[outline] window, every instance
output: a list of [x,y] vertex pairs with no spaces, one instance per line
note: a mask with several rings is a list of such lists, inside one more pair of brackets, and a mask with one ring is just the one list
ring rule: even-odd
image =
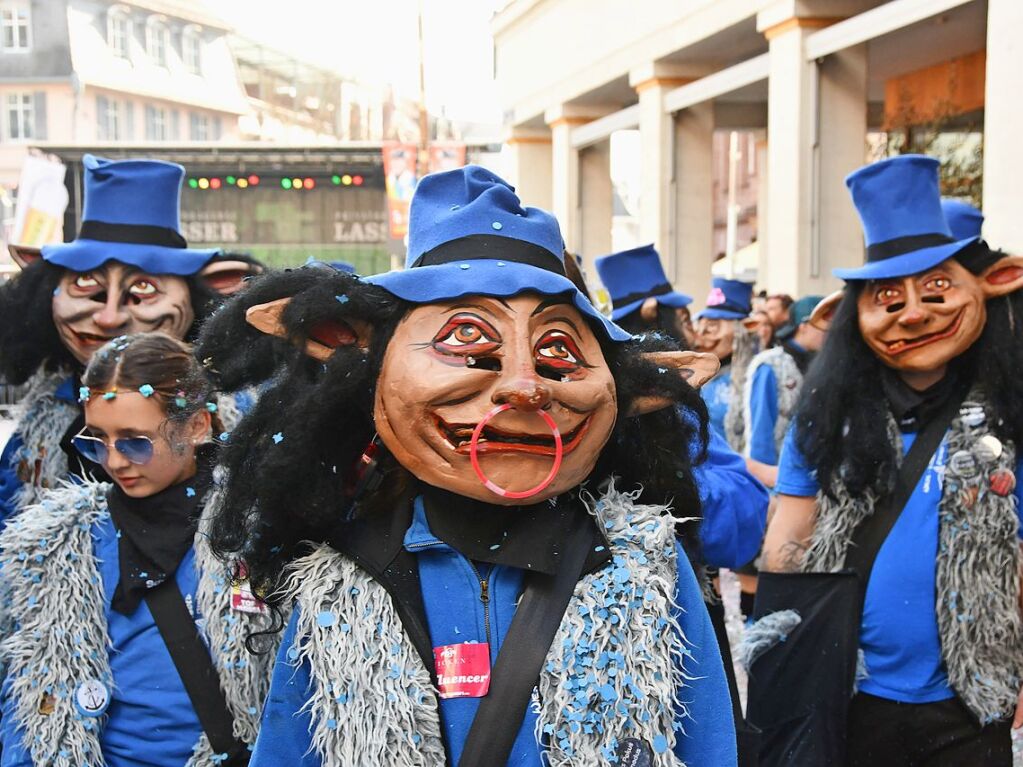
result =
[[188,72],[196,75],[201,74],[201,28],[196,25],[187,25],[182,32],[182,58]]
[[167,56],[169,44],[169,31],[163,17],[155,16],[147,20],[146,35],[146,41],[147,53],[155,65],[162,67],[167,67]]
[[4,109],[6,117],[6,137],[11,140],[27,140],[35,138],[35,123],[34,96],[30,93],[15,92],[7,94],[4,104]]
[[116,141],[126,139],[126,130],[121,102],[109,99],[103,96],[97,96],[97,139],[101,141]]
[[0,42],[3,52],[20,52],[28,51],[31,46],[31,38],[30,5],[27,0],[3,0],[0,4]]
[[208,116],[202,114],[190,113],[190,137],[192,141],[207,141],[211,139],[210,130],[210,121]]
[[168,118],[166,109],[155,107],[148,104],[145,108],[145,136],[146,140],[155,141],[166,141],[169,137],[168,122]]
[[107,12],[107,43],[115,55],[122,58],[129,58],[130,22],[127,9],[122,6],[114,6]]

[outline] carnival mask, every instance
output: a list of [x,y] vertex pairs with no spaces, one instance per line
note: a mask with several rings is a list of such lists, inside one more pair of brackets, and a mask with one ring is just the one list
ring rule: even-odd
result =
[[714,354],[720,361],[732,356],[735,332],[735,320],[702,318],[698,322],[695,335],[695,349],[700,352]]
[[183,339],[194,320],[189,288],[184,278],[172,275],[151,275],[117,262],[109,262],[90,272],[65,271],[52,298],[52,315],[61,340],[79,363],[86,365],[96,350],[113,338],[126,334],[161,331],[178,339]]
[[1004,257],[979,275],[974,275],[952,257],[933,268],[907,277],[867,282],[858,299],[858,319],[862,336],[875,355],[888,367],[910,373],[923,373],[939,370],[969,349],[982,333],[986,320],[986,300],[1010,293],[1023,286],[1023,257]]
[[[619,415],[615,383],[597,337],[577,309],[563,298],[528,294],[506,298],[480,296],[415,306],[401,320],[388,344],[377,381],[373,419],[382,442],[401,465],[423,482],[471,498],[497,504],[537,503],[578,486],[591,473]],[[361,320],[347,317],[344,322],[322,323],[306,329],[305,353],[325,361],[342,345],[368,349],[372,326]],[[694,386],[699,386],[717,373],[717,359],[690,352],[660,352],[647,357],[666,372],[681,374]],[[294,338],[282,321],[289,298],[249,307],[246,319],[256,328],[275,336]],[[643,414],[673,405],[673,401],[650,394],[628,403],[626,416]]]

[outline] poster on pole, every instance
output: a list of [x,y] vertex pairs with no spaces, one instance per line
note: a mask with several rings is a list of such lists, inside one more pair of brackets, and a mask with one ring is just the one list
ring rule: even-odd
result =
[[428,167],[430,173],[452,170],[464,166],[466,162],[466,147],[465,143],[447,142],[434,142],[429,147],[429,160]]
[[19,180],[13,227],[10,240],[11,244],[35,248],[63,241],[63,219],[68,200],[68,193],[64,183],[66,167],[60,162],[33,155],[25,157]]
[[417,145],[397,142],[386,142],[382,148],[389,223],[389,234],[391,242],[403,243],[408,231],[408,223],[409,205],[417,183]]

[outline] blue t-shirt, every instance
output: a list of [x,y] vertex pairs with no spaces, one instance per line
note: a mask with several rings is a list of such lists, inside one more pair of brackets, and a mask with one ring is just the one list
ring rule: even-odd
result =
[[727,440],[725,429],[725,420],[730,398],[731,383],[730,368],[726,368],[716,377],[701,387],[700,391],[708,410],[711,429]]
[[[942,658],[936,614],[936,562],[939,538],[938,506],[941,498],[941,485],[948,446],[943,442],[931,460],[878,554],[867,587],[860,636],[860,646],[864,653],[868,677],[860,683],[859,689],[871,695],[906,703],[928,703],[953,697]],[[790,426],[783,446],[776,489],[780,495],[813,496],[819,489],[815,471],[809,467],[794,441],[794,429]],[[907,453],[916,437],[916,433],[903,433],[903,453]],[[1023,483],[1018,482],[1015,491],[1018,514],[1023,496]],[[1023,474],[1023,461],[1019,461],[1016,471],[1017,479]]]
[[746,449],[749,457],[764,464],[775,466],[778,462],[778,452],[775,442],[774,432],[778,416],[778,403],[777,378],[772,367],[762,363],[756,370],[749,384],[749,421],[747,428],[749,439]]

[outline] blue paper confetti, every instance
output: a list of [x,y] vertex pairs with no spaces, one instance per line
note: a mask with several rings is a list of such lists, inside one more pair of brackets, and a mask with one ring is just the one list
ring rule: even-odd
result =
[[343,304],[347,303],[349,301],[349,297],[343,294],[341,295],[336,295],[335,298],[338,303]]
[[276,432],[272,438],[275,444],[280,444],[284,439],[283,432]]
[[190,498],[195,497],[196,493],[195,489],[191,487],[186,487],[186,496]]
[[148,398],[152,396],[156,392],[153,386],[149,384],[144,384],[139,387],[139,392],[143,397]]

